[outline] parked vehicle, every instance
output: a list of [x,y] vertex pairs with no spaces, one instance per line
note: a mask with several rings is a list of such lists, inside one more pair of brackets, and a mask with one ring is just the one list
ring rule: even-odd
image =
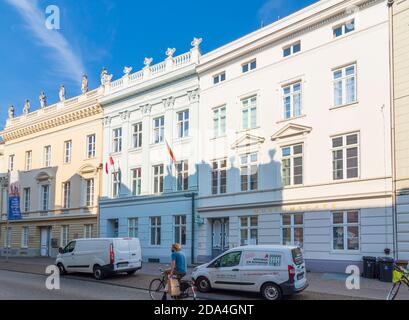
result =
[[110,275],[117,273],[127,273],[131,275],[142,268],[142,263],[141,248],[139,239],[133,238],[120,238],[116,239],[102,238],[100,239],[80,239],[69,242],[65,248],[60,248],[56,263],[62,275],[73,272],[86,273],[92,273],[97,280],[101,280]]
[[307,288],[308,284],[304,259],[300,248],[292,246],[256,245],[235,248],[230,250],[208,263],[198,267],[193,270],[192,277],[199,291],[204,292],[208,292],[212,289],[222,289],[255,292],[259,292],[266,300],[279,300],[284,296],[290,295],[301,292]]

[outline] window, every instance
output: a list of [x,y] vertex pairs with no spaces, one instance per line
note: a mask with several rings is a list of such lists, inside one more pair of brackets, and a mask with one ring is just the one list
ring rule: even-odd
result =
[[333,33],[334,37],[339,37],[355,30],[355,20],[352,20],[348,22],[341,25],[339,25],[333,28]]
[[178,137],[181,138],[185,138],[189,136],[189,110],[187,110],[177,113],[177,117],[178,121],[177,125],[178,131]]
[[72,154],[72,141],[65,141],[64,144],[64,163],[67,164],[71,162]]
[[142,141],[143,135],[142,130],[143,126],[141,121],[140,123],[134,124],[133,127],[133,137],[132,135],[133,142],[132,147],[135,148],[141,148],[142,146]]
[[93,226],[91,225],[84,225],[84,238],[88,239],[93,238]]
[[213,83],[216,84],[217,84],[226,80],[226,74],[227,73],[223,72],[217,75],[213,76]]
[[44,167],[50,167],[51,165],[51,146],[48,146],[44,147]]
[[249,129],[253,129],[257,127],[257,96],[256,98],[255,96],[250,98],[242,100],[242,129],[245,130]]
[[156,246],[162,245],[161,244],[161,217],[152,217],[150,218],[151,238],[151,245]]
[[15,155],[10,155],[9,158],[9,170],[10,172],[14,171],[14,167]]
[[245,73],[246,73],[257,68],[257,62],[256,60],[252,60],[251,62],[246,63],[242,65],[242,72]]
[[176,167],[177,185],[177,191],[187,191],[189,187],[188,185],[189,169],[188,165],[188,161],[183,161],[176,163]]
[[254,216],[250,217],[241,217],[240,220],[240,242],[242,246],[247,245],[257,245],[258,243],[258,218],[257,216]]
[[95,186],[94,179],[87,179],[86,182],[86,206],[88,207],[92,207],[94,204],[94,194]]
[[24,188],[23,191],[24,210],[25,214],[26,213],[30,212],[31,204],[31,189],[29,188]]
[[333,166],[333,180],[338,180],[358,178],[359,176],[359,134],[355,133],[355,134],[346,135],[332,138],[332,142]]
[[94,134],[87,136],[87,155],[88,159],[90,159],[96,157],[96,135]]
[[113,188],[112,195],[115,199],[115,197],[119,197],[121,188],[121,171],[119,170],[117,171],[112,173]]
[[60,247],[64,247],[68,244],[69,240],[69,226],[62,226],[61,229]]
[[295,117],[301,116],[302,112],[301,89],[301,82],[298,82],[291,85],[285,86],[283,89],[283,101],[284,119],[289,119]]
[[21,248],[28,248],[29,242],[29,229],[28,227],[24,227],[22,228],[21,239]]
[[163,192],[164,174],[164,166],[162,165],[155,165],[157,166],[153,166],[153,193],[155,194],[159,194]]
[[138,238],[138,218],[129,218],[128,221],[128,237],[134,238]]
[[359,215],[359,211],[348,211],[344,212],[332,212],[333,236],[333,250],[337,250],[358,251],[360,248]]
[[238,252],[232,252],[225,255],[216,260],[213,265],[215,265],[219,268],[231,268],[239,265],[240,263],[242,252],[240,251],[236,251]]
[[49,207],[49,201],[50,189],[50,185],[42,185],[41,188],[41,201],[40,206],[41,204],[40,210],[43,211],[48,211]]
[[223,136],[226,134],[226,107],[224,106],[213,110],[213,121],[214,133],[214,137],[218,137]]
[[282,214],[282,245],[292,245],[296,246],[303,247],[304,231],[304,217],[303,213],[298,213],[294,214]]
[[132,195],[135,196],[141,195],[142,181],[142,170],[141,168],[131,169],[132,184],[131,182],[132,188]]
[[122,128],[118,128],[113,130],[113,151],[114,153],[118,153],[122,151]]
[[30,171],[32,167],[32,151],[26,151],[25,156],[25,169],[26,171]]
[[153,120],[154,136],[154,144],[158,144],[164,142],[164,123],[165,119],[163,116]]
[[70,182],[67,182],[63,183],[63,209],[67,209],[70,208],[70,200],[71,186]]
[[221,160],[216,160],[212,162],[212,193],[213,195],[220,194],[225,194],[227,191],[227,159],[223,159]]
[[354,64],[333,71],[333,76],[334,98],[334,105],[339,106],[353,103],[357,101],[356,82],[356,65]]
[[292,55],[301,51],[301,42],[298,42],[283,48],[283,57],[286,57]]
[[182,245],[186,245],[186,217],[185,215],[181,215],[179,216],[175,216],[174,219],[174,243],[178,243]]
[[73,241],[71,242],[67,245],[65,247],[63,251],[64,254],[70,253],[74,252],[76,244],[76,241]]
[[258,190],[258,156],[257,152],[252,154],[247,154],[240,157],[241,167],[240,166],[241,186],[241,191],[245,192],[246,191]]
[[299,185],[303,185],[303,144],[292,146],[282,148],[282,172],[283,184],[284,186]]

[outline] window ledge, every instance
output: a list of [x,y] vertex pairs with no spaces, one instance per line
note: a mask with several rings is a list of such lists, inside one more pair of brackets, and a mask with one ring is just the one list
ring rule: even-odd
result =
[[186,143],[191,142],[192,138],[191,136],[186,136],[188,137],[178,138],[174,138],[173,141],[175,143]]
[[143,148],[142,147],[136,148],[132,147],[129,149],[129,153],[133,153],[142,152]]
[[305,118],[307,116],[304,114],[299,116],[288,118],[289,119],[285,119],[275,122],[278,124],[287,122],[292,121],[299,119]]
[[359,104],[359,101],[356,101],[351,103],[345,104],[344,104],[336,106],[331,107],[329,110],[335,110],[340,109],[345,107],[349,107],[356,106]]
[[113,157],[120,156],[122,154],[122,150],[121,152],[113,152],[109,155]]

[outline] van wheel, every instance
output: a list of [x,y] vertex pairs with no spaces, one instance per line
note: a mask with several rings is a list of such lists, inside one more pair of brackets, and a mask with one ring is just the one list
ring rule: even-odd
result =
[[60,275],[62,276],[67,274],[67,271],[65,269],[63,264],[62,263],[58,263],[57,266],[59,270]]
[[103,270],[100,266],[94,266],[93,273],[94,277],[96,280],[100,280],[104,279],[105,275],[105,274]]
[[282,298],[282,293],[280,287],[273,283],[267,283],[263,285],[261,289],[261,295],[262,295],[264,299],[272,301],[279,300],[283,299]]
[[198,290],[203,293],[207,293],[211,291],[211,286],[210,282],[207,278],[203,277],[199,277],[196,281],[196,283],[195,283]]

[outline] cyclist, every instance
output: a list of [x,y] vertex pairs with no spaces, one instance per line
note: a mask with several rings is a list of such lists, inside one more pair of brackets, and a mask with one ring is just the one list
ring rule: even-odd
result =
[[175,276],[180,280],[185,276],[187,271],[187,267],[186,258],[181,245],[177,243],[178,244],[173,244],[171,248],[172,253],[171,256],[171,269],[166,273],[168,273],[168,277],[171,278]]

